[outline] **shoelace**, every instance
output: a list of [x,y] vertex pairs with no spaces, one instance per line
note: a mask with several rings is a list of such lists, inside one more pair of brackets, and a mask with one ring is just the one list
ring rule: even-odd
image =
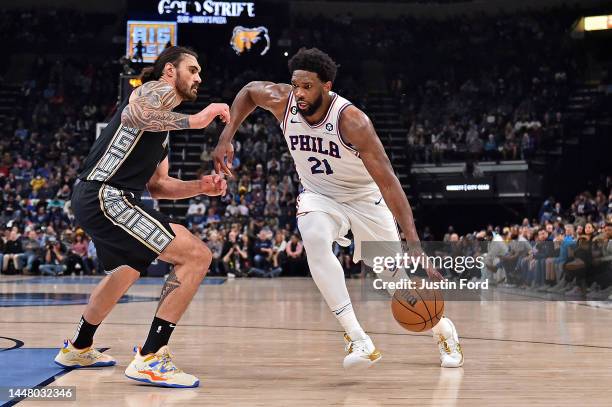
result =
[[181,370],[175,366],[172,360],[172,355],[168,352],[164,353],[159,357],[161,358],[160,363],[161,367],[163,367],[165,371],[173,371],[177,373],[181,373]]
[[352,341],[348,342],[345,346],[345,352],[350,353],[351,353],[356,349],[364,349],[366,345],[366,340],[360,340],[358,341]]
[[353,342],[351,341],[345,344],[345,352],[347,353],[351,353],[353,349]]
[[345,352],[347,353],[351,353],[352,351],[353,342],[352,341],[348,334],[344,333],[345,347]]
[[[450,355],[452,352],[451,345],[458,353],[462,354],[462,350],[460,344],[457,342],[452,338],[447,339],[443,335],[439,335],[438,342],[438,344],[440,352],[444,352]],[[450,346],[449,344],[450,341]]]
[[446,338],[443,335],[439,335],[438,342],[439,349],[441,353],[444,352],[450,355],[451,353],[451,349],[448,343]]
[[80,353],[79,356],[91,360],[95,360],[101,357],[102,357],[102,353],[98,351],[94,348],[90,348],[89,351],[88,351],[84,353]]

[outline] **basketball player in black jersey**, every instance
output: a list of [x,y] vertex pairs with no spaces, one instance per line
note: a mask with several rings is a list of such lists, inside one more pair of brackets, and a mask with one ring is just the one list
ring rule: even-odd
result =
[[169,176],[168,147],[169,131],[184,129],[202,129],[218,116],[226,123],[230,121],[229,107],[224,104],[211,104],[197,114],[189,115],[172,112],[181,102],[195,100],[201,80],[197,54],[190,49],[174,46],[164,50],[152,66],[143,70],[143,85],[133,91],[128,101],[123,103],[92,147],[73,192],[72,205],[77,221],[93,239],[98,255],[108,276],[94,289],[72,340],[66,340],[54,362],[66,368],[113,366],[117,362],[111,357],[95,350],[92,345],[95,331],[120,298],[156,258],[175,265],[165,282],[149,334],[142,348],[136,348],[134,360],[127,366],[126,377],[142,382],[167,387],[197,387],[199,379],[180,370],[173,364],[167,345],[172,331],[194,296],[210,265],[212,256],[207,246],[181,225],[174,223],[161,213],[143,205],[139,196],[146,187],[154,199],[182,199],[204,194],[213,196],[226,194],[226,182],[217,175],[203,176],[200,180],[184,181]]

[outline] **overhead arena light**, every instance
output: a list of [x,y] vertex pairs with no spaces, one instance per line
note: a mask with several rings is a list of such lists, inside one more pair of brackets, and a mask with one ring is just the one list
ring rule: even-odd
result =
[[602,15],[600,16],[592,16],[584,18],[584,31],[590,31],[605,30],[612,29],[612,15]]

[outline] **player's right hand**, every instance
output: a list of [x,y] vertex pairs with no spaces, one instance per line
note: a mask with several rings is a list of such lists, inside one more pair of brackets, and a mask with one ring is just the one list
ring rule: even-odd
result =
[[234,156],[234,150],[233,146],[231,142],[225,142],[220,140],[213,152],[212,155],[214,162],[214,166],[216,173],[220,174],[223,173],[228,176],[233,178],[232,168],[232,164]]
[[435,281],[445,281],[446,279],[441,275],[439,271],[435,269],[431,264],[424,268],[429,278]]
[[227,182],[219,175],[216,174],[212,175],[202,176],[200,180],[201,190],[202,193],[209,196],[225,196],[227,189]]
[[230,119],[230,109],[228,105],[224,103],[212,103],[198,113],[194,115],[190,116],[190,128],[195,129],[200,129],[208,126],[216,117],[220,117],[225,124],[229,123]]

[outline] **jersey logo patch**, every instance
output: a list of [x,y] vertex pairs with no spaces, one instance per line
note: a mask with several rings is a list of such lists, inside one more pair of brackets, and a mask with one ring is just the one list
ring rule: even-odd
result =
[[327,123],[326,126],[326,130],[328,131],[332,131],[334,127],[333,126],[331,123]]
[[298,120],[294,120],[292,117],[290,121],[290,122],[295,124],[296,123],[302,123]]
[[292,106],[290,110],[290,111],[293,115],[297,114],[297,108],[296,106]]

